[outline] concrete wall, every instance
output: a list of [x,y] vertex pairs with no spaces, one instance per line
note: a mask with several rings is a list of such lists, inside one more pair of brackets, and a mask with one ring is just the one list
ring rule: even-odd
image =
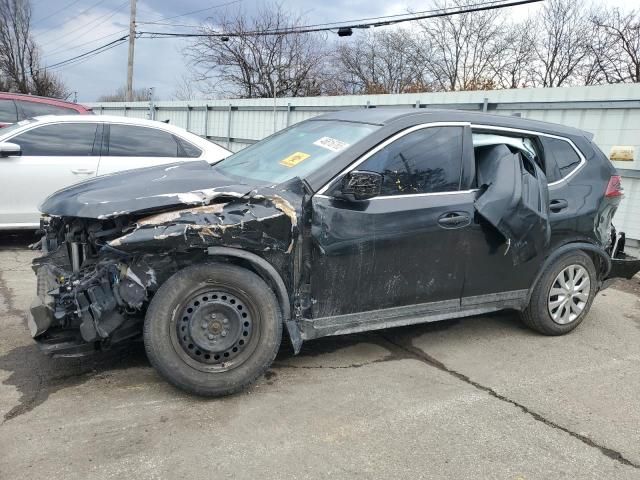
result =
[[509,115],[519,113],[522,117],[570,125],[593,133],[597,144],[608,155],[613,145],[630,145],[635,147],[635,159],[631,162],[613,162],[622,175],[626,196],[616,216],[617,227],[627,232],[630,238],[640,240],[640,85],[625,84],[584,87],[482,91],[324,97],[308,97],[273,99],[206,100],[190,101],[113,103],[91,104],[96,113],[119,115],[166,120],[236,151],[287,126],[326,112],[350,108],[392,107],[433,108],[450,108],[480,111]]

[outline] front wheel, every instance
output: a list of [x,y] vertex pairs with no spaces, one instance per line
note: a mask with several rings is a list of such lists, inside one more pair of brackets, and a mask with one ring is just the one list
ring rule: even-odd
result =
[[170,277],[156,293],[147,311],[144,327],[144,343],[149,360],[162,376],[177,387],[194,394],[209,396],[228,395],[243,389],[264,373],[276,356],[282,336],[282,320],[280,308],[274,293],[261,278],[249,270],[231,264],[212,263],[187,267]]
[[520,315],[526,325],[537,331],[546,335],[561,335],[569,332],[578,326],[587,314],[597,291],[598,279],[592,259],[582,251],[575,251],[562,256],[555,262],[546,268],[534,289],[528,306]]

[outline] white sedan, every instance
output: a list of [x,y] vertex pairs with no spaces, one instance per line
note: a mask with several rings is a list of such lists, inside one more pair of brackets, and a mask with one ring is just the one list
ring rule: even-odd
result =
[[39,227],[40,214],[37,206],[50,194],[69,185],[94,176],[125,170],[181,161],[205,160],[214,163],[232,154],[228,150],[181,128],[160,122],[126,117],[69,115],[65,116],[44,116],[22,121],[0,131],[0,229],[31,229]]

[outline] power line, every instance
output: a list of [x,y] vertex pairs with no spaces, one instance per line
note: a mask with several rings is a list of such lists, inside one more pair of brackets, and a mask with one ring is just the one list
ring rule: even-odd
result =
[[126,42],[120,42],[91,55],[86,56],[84,57],[65,64],[56,68],[71,67],[76,66],[86,62],[90,60],[95,56],[117,47],[121,45]]
[[[84,14],[96,7],[105,2],[107,0],[99,0],[97,3],[87,8],[76,15],[77,16],[79,16]],[[69,7],[78,2],[76,1],[75,1],[70,4],[57,11],[53,14],[45,18],[48,18],[59,13]],[[56,28],[60,26],[60,25],[55,26],[57,27],[53,27],[46,30],[42,32],[37,35],[35,35],[36,38],[46,34],[47,33],[52,31]]]
[[[58,37],[54,40],[54,44],[58,42],[62,39],[68,37],[72,34],[77,32],[88,28],[93,29],[100,25],[101,25],[114,16],[127,4],[129,3],[129,0],[125,0],[124,2],[119,5],[116,9],[110,12],[95,18],[91,21],[80,26]],[[100,1],[87,9],[83,13],[88,11],[97,6],[105,0],[100,0]],[[41,34],[35,37],[37,38],[43,34]],[[72,38],[71,42],[74,40]],[[65,43],[69,44],[70,42]]]
[[95,43],[106,38],[112,37],[116,35],[120,35],[129,29],[123,29],[118,31],[105,35],[83,43],[75,45],[69,48],[63,48],[64,45],[67,45],[73,42],[73,40],[62,45],[58,48],[54,50],[46,53],[48,58],[55,56],[59,53],[65,52],[76,49],[89,44]]
[[179,18],[195,14],[214,9],[223,7],[228,6],[242,2],[244,0],[233,0],[228,2],[201,9],[196,10],[177,15],[173,16],[159,18],[151,22],[138,22],[138,24],[154,24],[157,22]]
[[117,46],[123,43],[128,39],[129,35],[126,35],[107,43],[101,46],[91,50],[70,58],[53,64],[43,68],[48,70],[57,68],[68,65],[76,60],[84,58],[90,56],[94,56]]
[[496,0],[472,6],[445,8],[429,12],[436,12],[419,15],[413,15],[407,18],[387,19],[398,15],[392,15],[378,18],[385,20],[361,23],[351,23],[359,20],[351,21],[337,22],[279,29],[257,31],[239,32],[193,33],[153,32],[145,31],[139,32],[139,35],[145,35],[149,38],[165,38],[220,37],[224,39],[247,35],[261,36],[312,33],[336,30],[337,25],[342,24],[339,29],[345,31],[355,29],[367,29],[373,27],[389,26],[407,22],[448,16],[465,13],[469,13],[492,10],[527,4],[536,3],[545,0],[522,0],[506,3]]
[[68,4],[61,8],[54,11],[53,13],[35,21],[32,25],[33,26],[34,26],[58,14],[74,5],[80,1],[81,0],[73,0]]
[[[335,30],[338,23],[342,23],[341,29],[364,29],[372,27],[387,26],[406,22],[454,15],[458,14],[492,10],[514,6],[540,2],[544,0],[521,0],[507,3],[495,1],[489,2],[469,7],[459,7],[453,10],[449,8],[440,9],[427,14],[415,15],[409,18],[397,18],[398,14],[377,18],[382,19],[392,17],[396,19],[375,22],[363,23],[338,22],[327,24],[308,25],[284,29],[235,33],[212,33],[208,34],[198,33],[141,32],[137,32],[136,37],[146,35],[150,38],[163,38],[216,37],[226,38],[244,35],[257,35],[261,36],[272,35],[307,33]],[[129,35],[125,35],[94,49],[46,67],[47,69],[58,68],[82,61],[114,48],[128,40]]]

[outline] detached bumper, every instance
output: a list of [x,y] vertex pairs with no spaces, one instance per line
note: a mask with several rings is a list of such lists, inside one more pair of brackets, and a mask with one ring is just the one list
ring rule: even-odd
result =
[[48,293],[58,287],[54,272],[47,266],[41,266],[36,269],[37,281],[37,296],[32,302],[27,317],[27,324],[32,337],[35,338],[41,335],[53,325],[54,319],[55,299]]
[[640,259],[627,255],[623,253],[619,253],[616,257],[611,259],[611,268],[607,276],[602,283],[601,290],[608,288],[616,281],[621,278],[630,279],[640,271]]
[[34,339],[39,336],[49,329],[54,319],[52,310],[44,303],[42,299],[38,296],[33,301],[27,315],[27,325],[31,335]]
[[634,275],[640,271],[640,259],[621,253],[617,257],[612,259],[612,266],[607,279],[612,278],[622,278],[631,279]]

